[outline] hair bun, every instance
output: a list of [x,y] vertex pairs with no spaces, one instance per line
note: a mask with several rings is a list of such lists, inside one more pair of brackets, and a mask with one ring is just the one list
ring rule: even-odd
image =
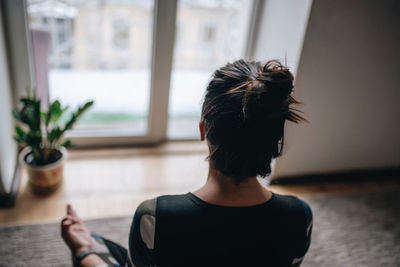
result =
[[265,89],[269,96],[281,97],[284,98],[288,97],[291,93],[293,88],[293,76],[287,67],[283,66],[279,61],[275,60],[271,60],[266,63],[262,68],[261,72],[258,72],[256,79],[261,82],[265,84],[266,88]]
[[278,60],[272,60],[263,65],[258,62],[258,67],[254,77],[254,81],[250,83],[245,92],[243,97],[242,112],[247,124],[253,124],[257,125],[263,121],[269,121],[273,119],[286,119],[290,117],[290,109],[289,107],[292,102],[290,94],[291,94],[293,87],[293,76],[287,67],[283,66]]

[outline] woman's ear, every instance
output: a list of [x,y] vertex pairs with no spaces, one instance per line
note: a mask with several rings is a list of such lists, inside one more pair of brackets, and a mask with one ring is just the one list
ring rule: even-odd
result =
[[204,141],[205,139],[206,132],[205,129],[205,125],[203,120],[201,120],[199,124],[200,135],[201,137],[201,141]]

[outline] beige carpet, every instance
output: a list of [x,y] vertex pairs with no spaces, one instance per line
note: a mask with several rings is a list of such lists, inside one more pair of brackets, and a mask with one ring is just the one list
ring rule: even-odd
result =
[[[349,194],[322,195],[304,198],[311,206],[314,214],[314,226],[311,246],[302,266],[308,267],[321,266],[339,266],[343,267],[372,266],[400,266],[400,190],[381,192]],[[38,225],[0,227],[0,266],[71,266],[70,256],[66,247],[61,240],[59,225],[54,223]],[[101,219],[87,221],[88,228],[93,231],[126,246],[128,241],[128,233],[132,217]]]

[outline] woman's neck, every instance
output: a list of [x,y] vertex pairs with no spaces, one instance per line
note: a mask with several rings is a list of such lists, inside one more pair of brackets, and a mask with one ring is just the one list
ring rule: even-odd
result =
[[261,185],[255,177],[250,177],[238,184],[233,178],[224,175],[216,169],[210,164],[209,174],[205,185],[199,189],[193,192],[199,198],[209,203],[224,206],[251,206],[263,203],[267,201],[271,198],[272,194],[268,189]]

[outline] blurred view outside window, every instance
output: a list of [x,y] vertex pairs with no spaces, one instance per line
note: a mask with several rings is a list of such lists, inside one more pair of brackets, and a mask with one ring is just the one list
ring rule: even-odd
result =
[[199,137],[198,124],[200,116],[201,103],[207,84],[211,77],[214,70],[234,60],[244,57],[247,43],[250,24],[250,19],[253,1],[249,0],[178,0],[176,37],[174,51],[173,69],[171,79],[169,106],[168,138]]
[[27,8],[32,38],[33,54],[38,95],[44,99],[60,99],[63,104],[74,107],[90,99],[95,100],[95,105],[81,121],[76,128],[80,130],[125,130],[137,135],[146,133],[149,104],[151,48],[153,21],[153,9],[154,1],[150,0],[28,0]]

